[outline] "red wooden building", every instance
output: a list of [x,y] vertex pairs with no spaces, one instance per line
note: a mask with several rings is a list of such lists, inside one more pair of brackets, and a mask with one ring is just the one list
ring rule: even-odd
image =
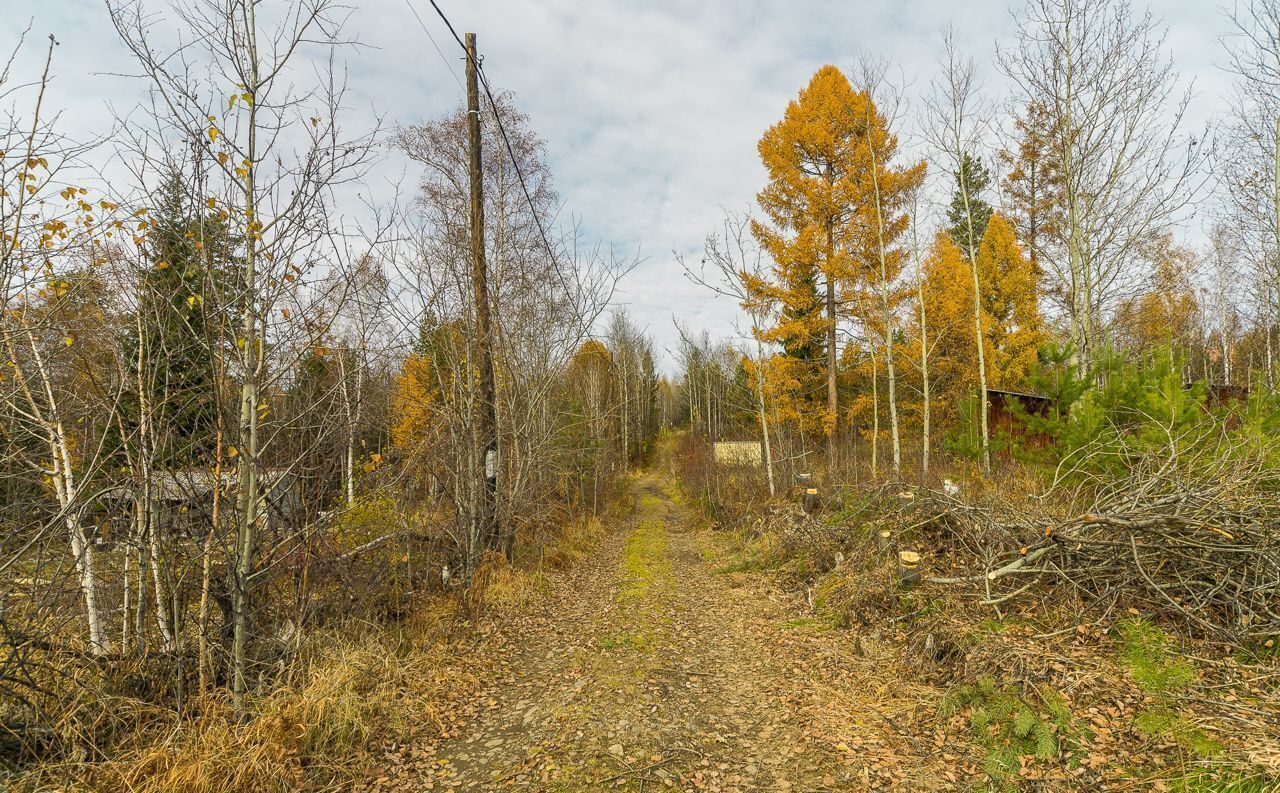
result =
[[1041,449],[1050,443],[1050,437],[1042,433],[1031,432],[1017,419],[1010,405],[1017,404],[1021,413],[1032,416],[1048,417],[1054,406],[1054,400],[1050,397],[1000,389],[988,389],[987,409],[989,430],[993,436],[1002,433],[1012,438],[1020,438],[1025,446]]

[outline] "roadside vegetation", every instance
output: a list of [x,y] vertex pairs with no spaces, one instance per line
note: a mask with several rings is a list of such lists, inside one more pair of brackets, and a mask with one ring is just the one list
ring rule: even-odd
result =
[[[727,215],[689,276],[738,303],[749,322],[740,339],[685,334],[680,354],[691,428],[675,460],[690,499],[724,538],[723,575],[762,574],[805,597],[815,625],[849,634],[851,666],[864,645],[899,647],[907,675],[965,751],[963,777],[1000,789],[1094,789],[1265,790],[1280,787],[1280,718],[1276,647],[1280,639],[1280,448],[1274,348],[1276,332],[1274,121],[1280,88],[1255,68],[1275,53],[1270,38],[1280,7],[1263,1],[1229,11],[1237,35],[1226,40],[1240,98],[1215,155],[1184,122],[1188,101],[1158,18],[1123,0],[1030,2],[1014,10],[1017,31],[995,64],[1007,80],[1004,97],[986,90],[953,32],[942,35],[937,75],[919,97],[875,60],[819,68],[758,142],[767,180],[751,213]],[[1178,226],[1194,207],[1216,218],[1203,244],[1180,240]]]

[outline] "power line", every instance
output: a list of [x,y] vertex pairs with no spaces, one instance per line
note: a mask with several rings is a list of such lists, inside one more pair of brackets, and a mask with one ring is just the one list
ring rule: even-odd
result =
[[[486,75],[483,70],[482,58],[475,58],[474,63],[478,77],[487,97],[505,147],[516,173],[523,192],[544,245],[554,262],[558,260],[555,250],[551,244],[541,218],[534,203],[521,167],[516,157]],[[430,4],[444,23],[468,59],[472,58],[470,53],[452,25],[435,0],[429,0]]]
[[448,60],[433,37],[429,29],[413,5],[411,0],[405,0],[406,4],[409,8],[420,26],[441,58],[446,67],[455,80],[460,89],[465,90],[462,83],[453,66]]
[[[429,2],[445,24],[451,34],[462,50],[470,56],[465,45],[453,27],[451,23],[437,4],[435,0],[429,0]],[[476,63],[477,70],[479,70],[479,62]]]
[[516,172],[520,184],[541,237],[554,263],[558,258],[550,242],[538,211],[530,194],[526,180],[509,139],[483,69],[477,69],[481,84],[484,88],[506,149]]

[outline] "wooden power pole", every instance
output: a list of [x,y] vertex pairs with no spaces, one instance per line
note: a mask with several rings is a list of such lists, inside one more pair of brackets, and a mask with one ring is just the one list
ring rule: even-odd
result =
[[472,570],[478,561],[479,549],[501,547],[510,559],[512,551],[511,544],[502,537],[497,519],[496,500],[498,460],[496,417],[495,379],[492,355],[492,338],[484,234],[478,59],[475,33],[465,33],[469,145],[470,217],[473,294],[475,303],[479,389],[475,417],[477,446],[481,450],[477,474],[481,479],[478,495],[478,506],[470,560]]

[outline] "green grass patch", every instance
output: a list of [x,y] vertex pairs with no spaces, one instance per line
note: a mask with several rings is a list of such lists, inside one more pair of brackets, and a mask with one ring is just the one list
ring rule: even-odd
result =
[[[623,688],[636,685],[646,676],[651,665],[658,664],[668,651],[670,620],[663,607],[674,590],[675,581],[668,553],[668,534],[664,520],[653,512],[651,506],[642,505],[639,519],[624,543],[620,564],[619,588],[614,600],[620,608],[595,641],[596,646],[608,653],[631,654],[625,662],[610,658],[599,671],[602,679],[611,680],[610,685]],[[668,503],[661,498],[654,502]]]
[[644,652],[653,650],[653,637],[646,633],[625,633],[614,636],[605,637],[599,640],[599,646],[605,651],[622,650],[636,650]]
[[1166,739],[1175,743],[1185,751],[1198,758],[1210,758],[1222,753],[1222,746],[1193,724],[1165,705],[1140,710],[1134,717],[1134,726],[1139,733],[1149,739]]
[[[1140,689],[1154,698],[1157,704],[1135,713],[1133,724],[1137,733],[1149,740],[1162,740],[1171,742],[1188,755],[1198,760],[1213,758],[1223,752],[1222,745],[1178,712],[1178,694],[1194,683],[1198,677],[1198,670],[1191,662],[1176,655],[1166,634],[1150,621],[1139,618],[1120,622],[1118,630],[1122,643],[1121,659]],[[1219,787],[1214,775],[1203,776],[1199,769],[1178,780],[1174,790],[1202,791],[1232,790],[1232,781],[1223,782],[1227,787]]]
[[642,493],[637,497],[636,504],[636,511],[640,514],[649,514],[662,511],[669,502],[660,495],[647,491]]
[[666,558],[667,533],[663,522],[658,519],[642,520],[626,541],[622,558],[622,585],[617,597],[619,604],[641,600],[652,590],[670,582],[672,577],[670,561]]
[[766,536],[752,537],[740,532],[721,534],[717,539],[723,556],[729,558],[727,562],[713,569],[713,574],[720,575],[749,572],[759,572],[777,569],[782,557],[777,554],[773,538]]
[[718,575],[726,575],[739,573],[759,571],[764,568],[760,560],[753,558],[743,558],[717,567],[713,570],[713,574]]
[[976,624],[975,628],[975,632],[991,636],[1003,635],[1007,631],[1010,626],[1009,622],[1003,620],[989,619],[984,619]]
[[946,603],[943,599],[931,596],[917,590],[895,591],[898,611],[904,618],[904,624],[912,624],[923,621],[930,617],[942,614],[946,611]]

